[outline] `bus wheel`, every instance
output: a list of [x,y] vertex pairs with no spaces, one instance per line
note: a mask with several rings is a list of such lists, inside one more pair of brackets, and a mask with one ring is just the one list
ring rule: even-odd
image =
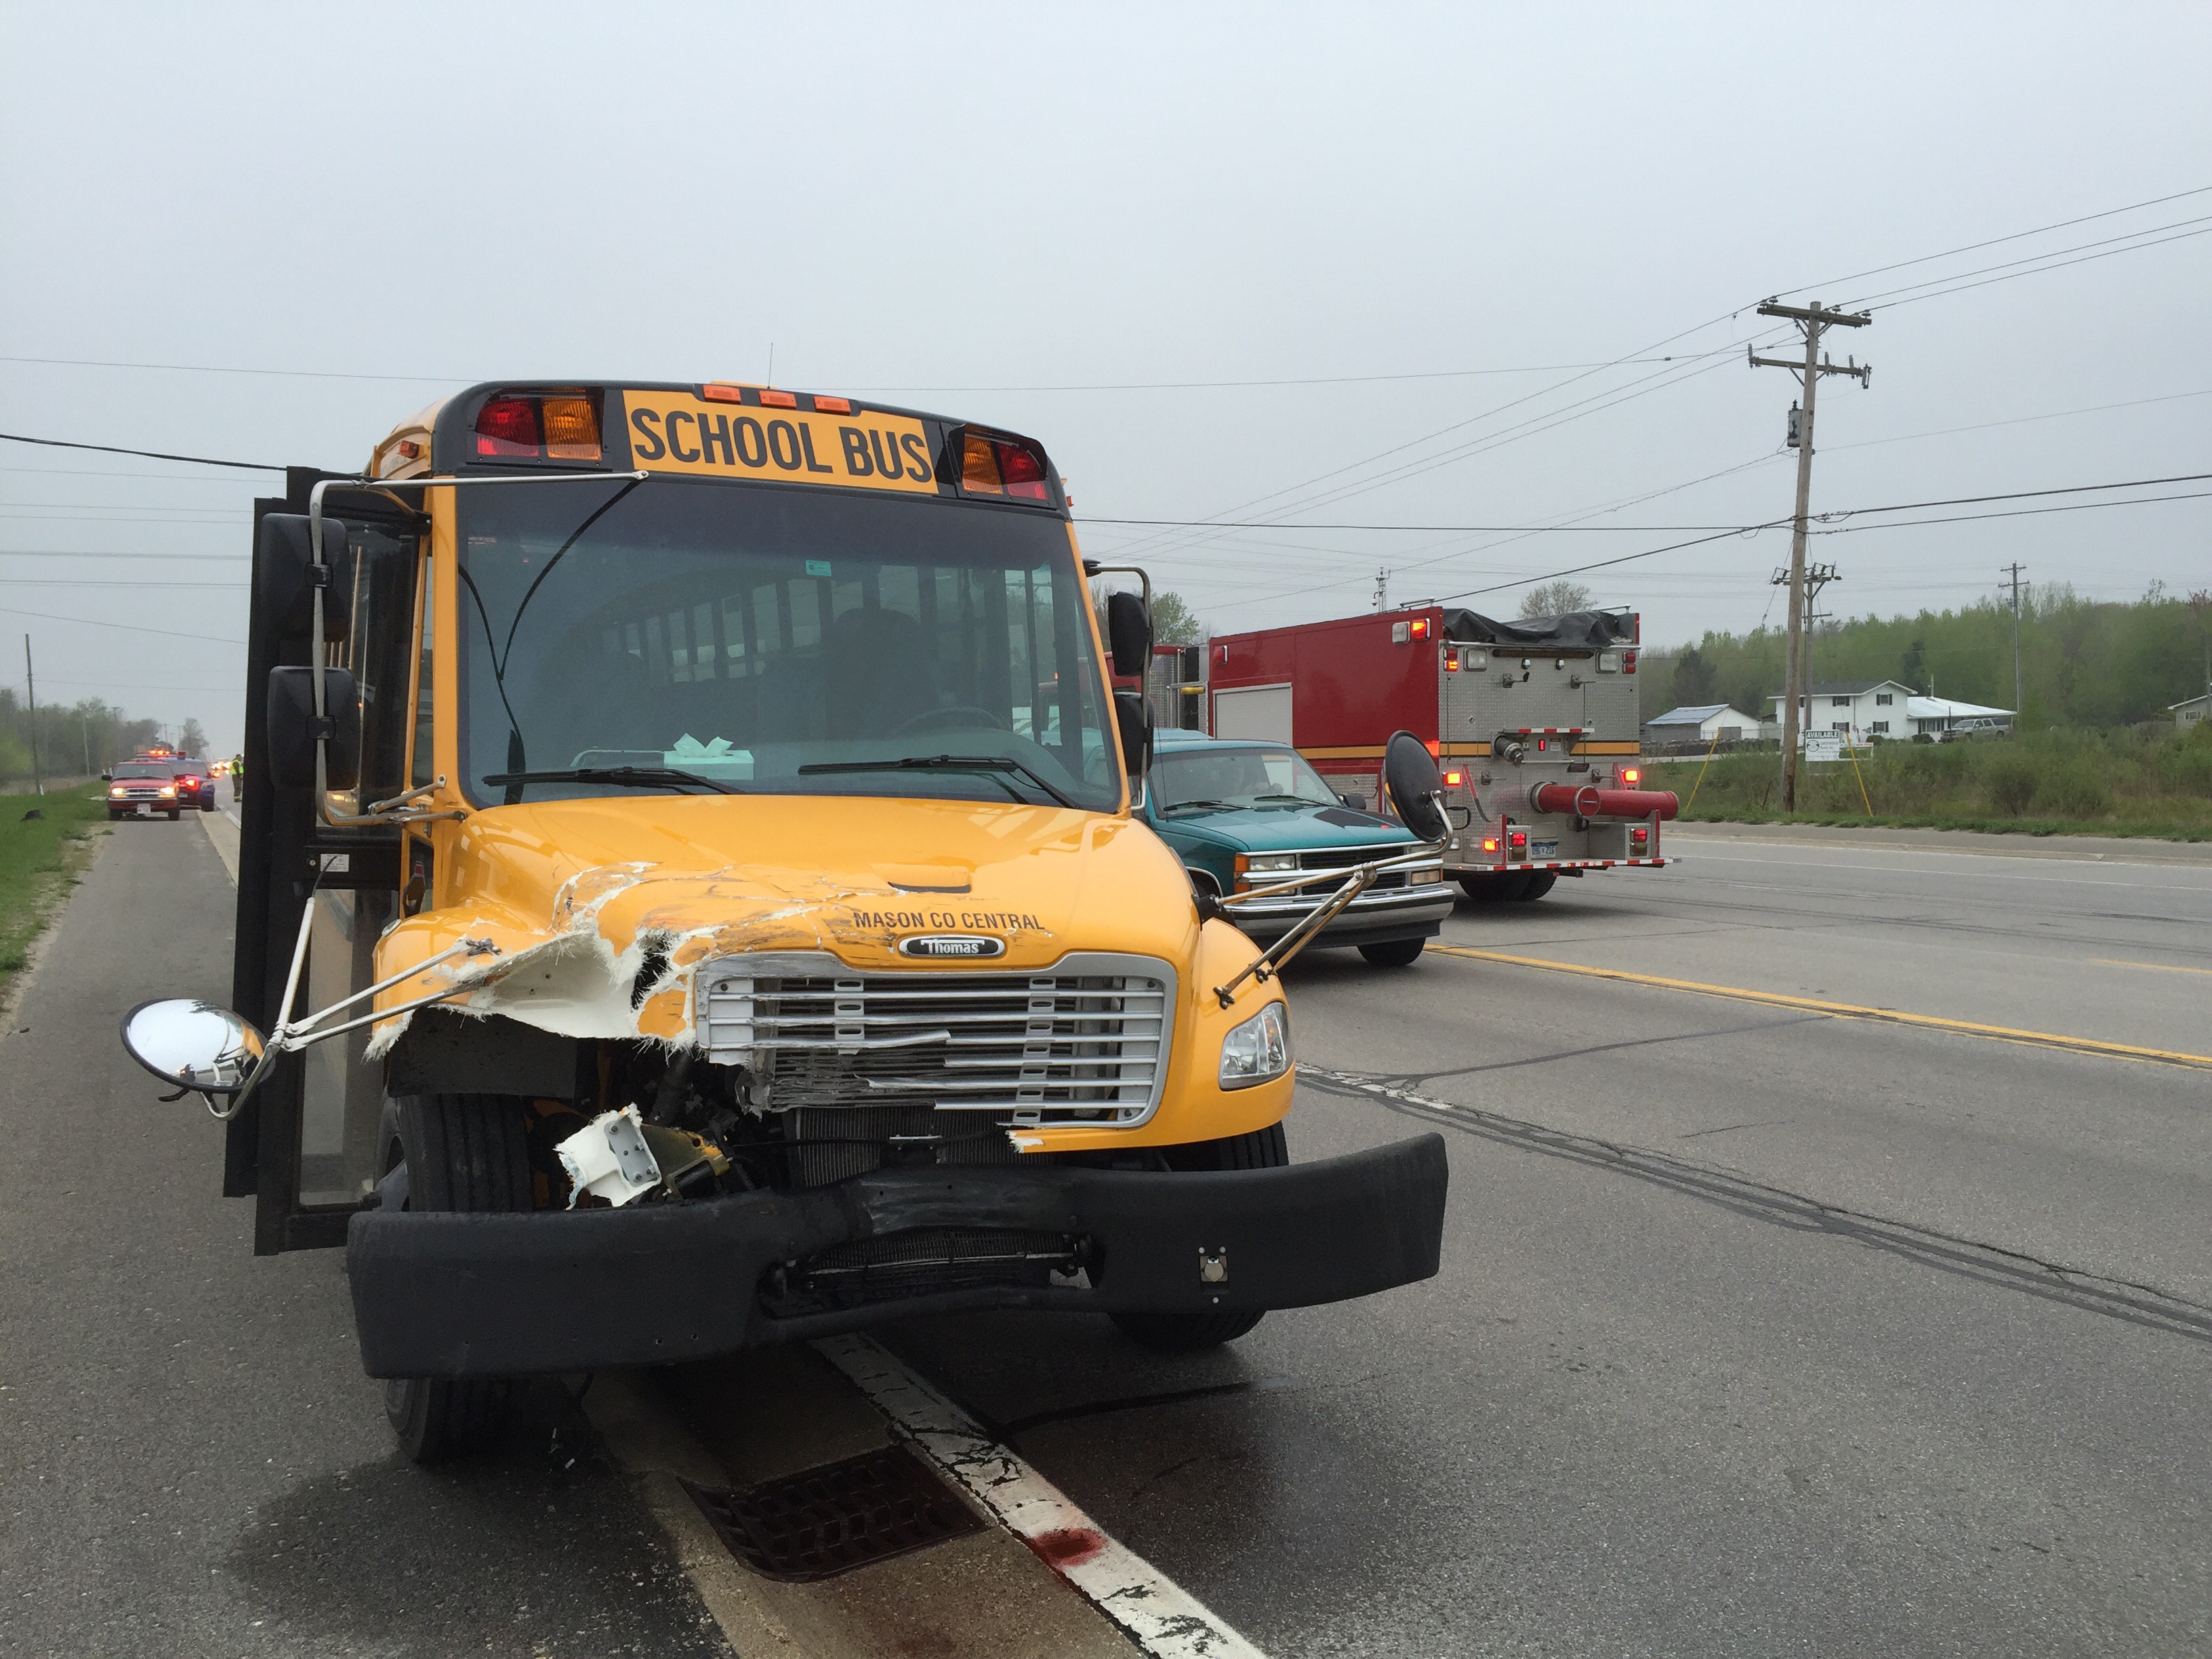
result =
[[1425,944],[1425,937],[1365,945],[1358,946],[1360,953],[1370,963],[1382,967],[1402,967],[1410,965],[1420,957]]
[[1526,884],[1522,890],[1512,894],[1513,898],[1521,902],[1533,902],[1541,898],[1553,888],[1558,878],[1557,872],[1544,871],[1528,873],[1525,878]]
[[[1158,1313],[1115,1313],[1111,1316],[1124,1335],[1141,1346],[1162,1352],[1192,1352],[1215,1347],[1249,1333],[1263,1318],[1263,1310],[1207,1310]],[[1266,1128],[1218,1140],[1167,1149],[1170,1167],[1182,1170],[1220,1170],[1280,1167],[1288,1164],[1286,1140],[1281,1122]]]
[[[405,1165],[405,1208],[434,1211],[514,1212],[534,1207],[524,1115],[517,1101],[498,1096],[423,1096],[386,1099],[380,1133],[385,1173]],[[466,1455],[495,1442],[505,1431],[515,1386],[500,1380],[414,1378],[386,1381],[386,1410],[404,1454],[411,1462],[430,1463]]]

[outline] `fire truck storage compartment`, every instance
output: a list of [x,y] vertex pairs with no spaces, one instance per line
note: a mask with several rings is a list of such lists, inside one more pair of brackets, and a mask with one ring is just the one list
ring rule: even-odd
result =
[[[1514,623],[1432,605],[1216,638],[1208,654],[1208,690],[1216,735],[1290,739],[1338,789],[1376,799],[1382,747],[1394,730],[1408,730],[1433,746],[1446,774],[1444,803],[1454,835],[1444,857],[1446,872],[1471,878],[1533,867],[1661,862],[1659,823],[1673,816],[1672,801],[1641,790],[1637,617],[1632,611],[1593,611]],[[1604,791],[1604,812],[1576,813],[1586,788]],[[1652,810],[1632,820],[1624,813],[1641,805]]]

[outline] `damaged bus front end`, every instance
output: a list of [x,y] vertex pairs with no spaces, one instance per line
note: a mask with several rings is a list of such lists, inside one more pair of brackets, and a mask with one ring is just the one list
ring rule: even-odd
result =
[[1241,1335],[1264,1311],[1364,1296],[1437,1271],[1447,1171],[1438,1137],[1292,1165],[1281,1125],[1293,1090],[1290,1014],[1273,969],[1301,940],[1257,954],[1130,810],[1150,747],[1143,705],[1108,673],[1150,653],[1144,603],[1124,592],[1097,615],[1057,475],[1030,440],[844,399],[713,385],[479,386],[394,432],[360,479],[295,474],[288,498],[259,504],[235,1006],[149,1004],[125,1024],[132,1052],[229,1121],[226,1191],[257,1196],[260,1251],[344,1243],[362,1351],[410,1455],[445,1455],[487,1417],[490,1379],[687,1359],[921,1313],[1005,1307],[1110,1314],[1138,1340],[1188,1349]]

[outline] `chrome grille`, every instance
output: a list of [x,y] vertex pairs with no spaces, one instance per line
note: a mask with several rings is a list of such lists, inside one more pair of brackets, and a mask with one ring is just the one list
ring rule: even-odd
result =
[[823,955],[733,957],[705,964],[695,980],[696,1037],[708,1060],[751,1069],[754,1103],[773,1109],[905,1106],[981,1115],[1009,1128],[1062,1124],[1127,1127],[1146,1121],[1158,1100],[1172,1017],[1174,971],[1156,959],[1074,954],[1039,972],[969,973],[922,969],[862,975]]
[[[1394,842],[1372,846],[1308,849],[1297,854],[1300,872],[1349,869],[1363,863],[1402,858],[1420,851],[1419,842]],[[1370,891],[1406,888],[1413,876],[1419,873],[1425,879],[1435,879],[1433,873],[1402,871],[1381,872]],[[1255,884],[1260,884],[1261,878],[1255,878]],[[1325,894],[1327,890],[1315,890]]]

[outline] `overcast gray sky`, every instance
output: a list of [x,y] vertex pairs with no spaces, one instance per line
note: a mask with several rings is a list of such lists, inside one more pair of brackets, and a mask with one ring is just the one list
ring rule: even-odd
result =
[[[1325,525],[1531,525],[1672,489],[1591,523],[1734,526],[1790,512],[1789,375],[1741,362],[1766,295],[1850,302],[1912,283],[2001,281],[1887,307],[1832,348],[1876,365],[1871,388],[1825,382],[1814,505],[1831,509],[2212,470],[2212,191],[1865,278],[1856,273],[2212,185],[2212,10],[2202,6],[1291,7],[40,6],[5,0],[0,22],[0,430],[258,461],[356,467],[396,419],[462,384],[507,375],[763,379],[805,390],[867,392],[1033,433],[1055,455],[1085,519],[1271,518]],[[105,696],[136,714],[202,720],[220,750],[240,742],[250,475],[0,443],[0,637],[33,633],[43,697]],[[1085,550],[1138,553],[1220,631],[1363,610],[1385,563],[1395,601],[1492,588],[1690,535],[1154,531],[1096,524]],[[2211,586],[2205,500],[1830,537],[1841,609],[1888,613],[1972,602],[2008,560],[2100,597]],[[1599,600],[1640,607],[1652,644],[1759,623],[1786,532],[1668,552],[1588,576]],[[2100,255],[2148,231],[2175,240],[2036,276],[1986,268],[2072,247]],[[29,357],[270,373],[37,364]],[[1467,601],[1512,614],[1511,586]]]

